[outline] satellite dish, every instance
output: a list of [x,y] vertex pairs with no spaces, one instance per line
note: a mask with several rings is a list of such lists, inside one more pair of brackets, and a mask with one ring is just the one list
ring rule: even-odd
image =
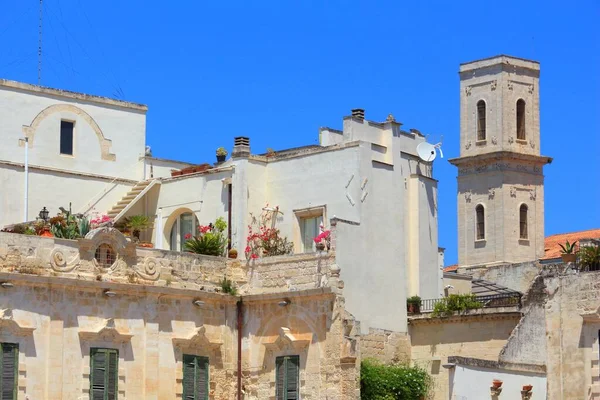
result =
[[440,155],[443,159],[443,154],[441,148],[441,142],[434,145],[427,142],[421,142],[417,147],[417,153],[420,159],[426,162],[433,162],[437,155],[436,149],[440,151]]

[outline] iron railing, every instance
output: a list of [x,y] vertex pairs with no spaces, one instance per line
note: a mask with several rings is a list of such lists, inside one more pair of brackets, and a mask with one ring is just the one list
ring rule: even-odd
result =
[[[511,293],[488,295],[474,296],[472,299],[480,304],[480,308],[503,307],[520,306],[522,294],[517,292]],[[420,312],[431,312],[437,303],[447,302],[447,298],[440,298],[436,299],[427,299],[421,300]]]

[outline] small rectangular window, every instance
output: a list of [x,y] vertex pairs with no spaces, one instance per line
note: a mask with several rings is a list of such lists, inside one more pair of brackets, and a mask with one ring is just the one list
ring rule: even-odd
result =
[[90,352],[90,400],[117,400],[118,390],[118,350],[114,349],[98,348],[92,348]]
[[299,356],[276,357],[276,400],[296,400],[300,398],[299,393]]
[[319,235],[320,231],[320,226],[323,221],[323,216],[316,216],[318,217],[304,218],[300,218],[300,223],[302,243],[302,251],[306,253],[315,251],[315,247],[314,238]]
[[17,400],[18,380],[18,344],[8,343],[1,343],[0,362],[0,398],[3,400]]
[[73,155],[73,140],[74,122],[66,121],[61,121],[60,138],[60,154],[69,155]]
[[207,357],[203,357],[192,355],[183,354],[183,400],[208,400],[209,390],[209,361]]

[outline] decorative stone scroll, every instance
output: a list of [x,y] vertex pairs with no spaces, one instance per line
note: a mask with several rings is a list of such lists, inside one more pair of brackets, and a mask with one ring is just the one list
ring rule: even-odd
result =
[[118,343],[122,343],[130,341],[133,335],[126,331],[120,331],[116,329],[115,323],[113,318],[109,318],[96,329],[94,330],[80,331],[79,334],[80,339],[88,341],[102,341]]
[[279,331],[279,335],[269,342],[262,342],[268,351],[275,352],[280,351],[291,348],[296,349],[298,352],[308,347],[312,339],[312,333],[308,332],[303,334],[293,335],[288,327],[280,327]]
[[24,336],[31,335],[36,328],[21,324],[14,320],[12,309],[7,308],[0,310],[0,333],[7,331],[15,336]]
[[[96,269],[106,272],[113,272],[120,268],[124,268],[128,265],[134,264],[136,259],[136,247],[135,243],[129,242],[121,232],[116,229],[108,227],[103,227],[90,231],[84,238],[79,240],[80,255],[81,259],[90,261]],[[114,262],[108,267],[101,265],[95,257],[95,252],[101,244],[108,244],[116,254]]]
[[160,276],[160,265],[159,261],[155,258],[151,257],[145,257],[143,264],[143,268],[135,268],[135,272],[144,279],[154,281],[158,280]]
[[76,269],[80,266],[80,253],[77,253],[71,260],[67,260],[62,249],[56,246],[51,252],[50,257],[50,264],[52,269],[58,272],[70,272]]

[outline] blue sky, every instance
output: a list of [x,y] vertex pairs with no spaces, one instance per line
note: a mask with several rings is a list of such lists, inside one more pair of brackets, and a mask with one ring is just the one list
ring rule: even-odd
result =
[[[541,61],[541,113],[542,153],[555,159],[546,169],[546,234],[600,227],[599,197],[600,95],[600,4],[597,0],[561,1],[386,1],[285,1],[239,2],[108,0],[99,3],[81,0],[45,0],[42,85],[148,103],[147,138],[155,156],[196,162],[213,161],[216,147],[231,147],[234,136],[249,135],[254,152],[316,143],[320,125],[341,128],[341,119],[352,108],[365,108],[367,119],[382,120],[391,112],[407,128],[417,128],[435,141],[443,134],[445,157],[457,157],[459,149],[459,63],[503,53]],[[37,82],[38,0],[21,0],[5,3],[0,18],[0,77],[33,83]],[[445,160],[436,160],[435,175],[439,182],[439,213],[440,245],[446,247],[447,265],[456,262],[456,169]]]

